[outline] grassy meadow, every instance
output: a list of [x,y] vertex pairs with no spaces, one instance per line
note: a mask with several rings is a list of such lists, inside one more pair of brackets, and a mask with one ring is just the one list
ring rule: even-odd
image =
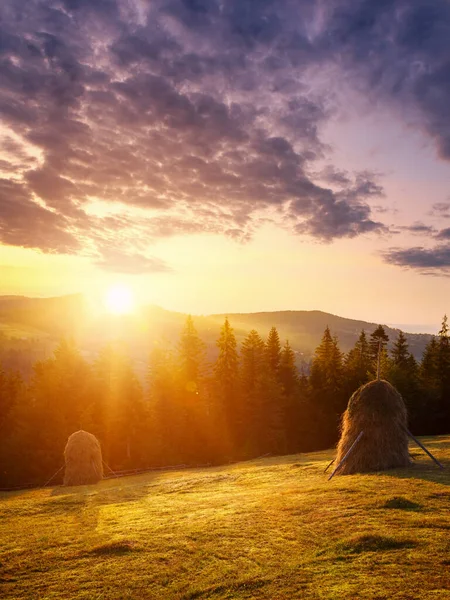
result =
[[418,448],[410,447],[415,460],[414,467],[377,474],[335,477],[330,483],[323,472],[334,451],[262,459],[215,468],[153,472],[138,476],[107,480],[97,485],[74,488],[57,487],[0,494],[0,597],[11,599],[41,599],[72,598],[90,600],[141,599],[193,600],[198,599],[386,599],[450,600],[450,436],[424,439],[428,447],[447,467],[442,472]]

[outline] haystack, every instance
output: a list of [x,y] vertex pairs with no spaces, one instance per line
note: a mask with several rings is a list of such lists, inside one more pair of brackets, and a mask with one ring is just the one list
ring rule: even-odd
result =
[[407,410],[400,393],[388,382],[384,380],[374,380],[360,387],[350,398],[347,409],[342,418],[341,429],[342,433],[337,450],[336,465],[338,465],[362,431],[362,436],[336,474],[347,474],[386,470],[392,468],[409,466],[411,463],[408,450],[407,419]]
[[83,430],[79,430],[71,435],[68,439],[64,452],[65,460],[65,468],[64,485],[68,486],[83,485],[96,483],[102,479],[103,475],[103,467],[100,443],[95,436]]

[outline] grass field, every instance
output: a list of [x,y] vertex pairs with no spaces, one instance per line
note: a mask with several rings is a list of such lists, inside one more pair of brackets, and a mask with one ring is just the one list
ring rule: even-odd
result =
[[60,487],[0,494],[0,597],[11,599],[179,599],[286,599],[303,598],[326,599],[397,599],[450,600],[450,437],[424,439],[430,449],[447,467],[442,472],[418,449],[411,450],[416,460],[412,468],[369,475],[335,477],[330,483],[322,472],[333,455],[333,451],[264,459],[217,468],[160,472],[106,481],[98,485],[75,488]]

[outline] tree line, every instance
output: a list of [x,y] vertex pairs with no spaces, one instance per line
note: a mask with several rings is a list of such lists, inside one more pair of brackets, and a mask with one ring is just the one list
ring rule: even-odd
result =
[[340,350],[338,340],[327,327],[313,357],[309,373],[299,372],[296,366],[296,356],[288,341],[282,343],[274,326],[264,340],[256,330],[250,331],[238,349],[233,329],[226,318],[217,340],[218,354],[212,365],[206,362],[206,346],[198,335],[192,318],[188,316],[176,348],[163,343],[155,344],[150,353],[145,385],[141,384],[126,353],[119,343],[107,345],[92,362],[87,361],[72,340],[62,340],[51,358],[34,363],[31,381],[25,382],[15,370],[0,367],[0,488],[28,483],[42,484],[62,466],[64,448],[69,434],[83,428],[99,437],[105,462],[113,471],[179,465],[218,464],[270,454],[285,454],[318,450],[332,446],[338,439],[340,418],[352,393],[361,385],[375,378],[379,362],[381,377],[389,381],[400,391],[408,408],[410,428],[417,435],[450,433],[450,339],[446,316],[439,334],[428,343],[420,362],[409,351],[406,336],[400,331],[390,352],[387,347],[389,339],[381,324],[369,336],[362,330],[354,347],[346,354]]

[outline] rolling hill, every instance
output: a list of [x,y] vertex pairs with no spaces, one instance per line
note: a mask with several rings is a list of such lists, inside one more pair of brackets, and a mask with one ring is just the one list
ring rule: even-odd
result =
[[[147,360],[149,349],[153,342],[162,340],[173,345],[177,343],[187,315],[154,306],[141,307],[135,314],[119,317],[103,314],[94,315],[90,313],[81,294],[54,298],[31,298],[12,296],[0,296],[0,330],[4,346],[6,338],[29,340],[47,340],[46,348],[51,348],[63,336],[73,336],[88,357],[94,353],[109,340],[120,339],[128,346],[131,355],[139,364]],[[338,336],[341,349],[346,352],[354,345],[363,328],[369,334],[376,328],[377,324],[358,320],[354,320],[319,311],[279,311],[228,315],[239,344],[251,329],[255,329],[265,338],[272,326],[277,327],[282,341],[288,339],[296,352],[299,364],[308,363],[323,334],[325,327],[329,326],[333,334]],[[207,345],[209,358],[213,359],[217,352],[215,343],[224,320],[224,313],[204,316],[194,316],[194,322],[200,336]],[[416,358],[420,358],[431,336],[427,334],[406,333],[410,349]],[[399,331],[385,326],[392,344]]]
[[419,449],[411,448],[415,463],[410,468],[365,475],[337,476],[329,483],[323,470],[333,455],[332,451],[268,458],[219,467],[173,471],[155,471],[132,477],[106,480],[95,486],[45,488],[0,494],[0,517],[2,525],[2,543],[0,547],[0,596],[12,600],[48,598],[115,600],[133,599],[154,600],[257,600],[290,600],[296,598],[331,600],[407,599],[440,600],[450,599],[448,502],[450,498],[450,437],[428,438],[425,443],[447,467],[439,471]]

